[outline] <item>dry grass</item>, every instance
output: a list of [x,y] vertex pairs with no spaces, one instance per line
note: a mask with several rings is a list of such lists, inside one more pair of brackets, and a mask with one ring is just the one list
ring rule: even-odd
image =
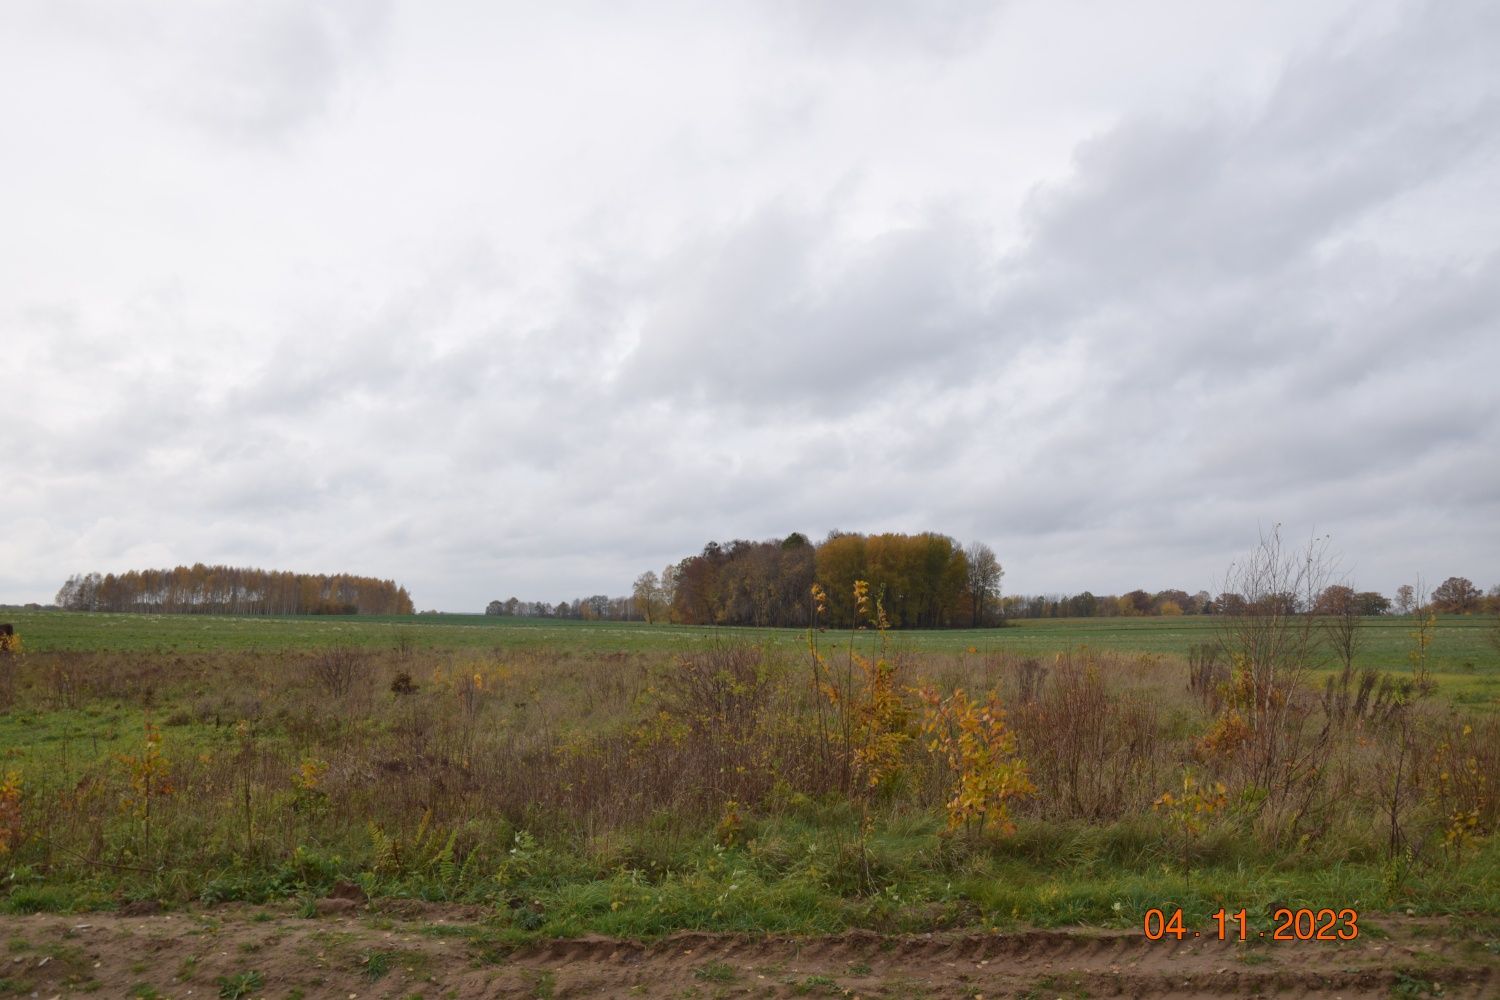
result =
[[[720,835],[731,841],[763,819],[821,809],[844,837],[864,836],[837,806],[851,796],[863,800],[865,822],[906,823],[940,815],[953,778],[918,737],[915,698],[897,768],[878,789],[851,788],[836,758],[850,747],[823,738],[805,662],[752,646],[722,644],[675,656],[536,649],[482,654],[418,650],[210,655],[52,653],[13,658],[9,748],[23,778],[21,837],[0,863],[55,881],[148,874],[154,892],[196,893],[213,873],[247,865],[276,870],[310,851],[336,854],[374,870],[455,887],[471,878],[504,879],[520,833],[571,848],[584,865],[668,870],[681,837]],[[1500,823],[1500,721],[1466,716],[1386,682],[1350,675],[1324,691],[1296,690],[1274,753],[1281,770],[1266,781],[1260,735],[1235,729],[1233,685],[1211,664],[1077,649],[1047,660],[954,653],[902,653],[895,672],[907,685],[999,693],[1036,794],[1011,806],[1018,822],[1125,831],[1160,823],[1152,803],[1187,770],[1228,787],[1230,804],[1214,820],[1215,835],[1256,837],[1290,855],[1379,861],[1391,854],[1437,862],[1472,849]],[[130,775],[117,754],[136,752],[146,718],[160,724],[170,792],[152,802],[149,839],[129,809]],[[859,891],[878,883],[879,855],[861,847]],[[391,689],[400,673],[415,690]]]

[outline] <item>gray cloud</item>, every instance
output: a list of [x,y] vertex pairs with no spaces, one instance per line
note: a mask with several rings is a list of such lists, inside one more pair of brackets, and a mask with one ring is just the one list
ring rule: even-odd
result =
[[784,406],[799,411],[837,409],[919,376],[993,338],[986,309],[993,277],[986,269],[984,235],[959,219],[937,215],[869,239],[840,240],[835,216],[774,207],[735,227],[729,234],[692,244],[659,265],[662,276],[645,316],[639,345],[621,371],[621,391],[687,399],[696,404],[735,402],[751,407]]
[[161,69],[149,91],[150,100],[186,120],[234,139],[275,141],[304,130],[332,111],[350,74],[381,41],[387,13],[385,0],[373,2],[335,0],[316,4],[277,2],[247,5],[219,4],[200,11],[176,11],[156,17],[141,39],[140,60],[157,62]]
[[39,114],[14,116],[23,159],[0,169],[0,208],[25,237],[0,251],[0,329],[25,377],[0,401],[0,444],[13,468],[0,507],[18,540],[0,569],[0,600],[46,599],[69,571],[199,560],[397,576],[424,607],[479,608],[489,599],[623,591],[635,574],[719,539],[844,529],[941,530],[995,545],[1015,591],[1204,587],[1269,523],[1329,532],[1366,587],[1461,573],[1489,586],[1500,550],[1500,405],[1489,383],[1500,357],[1500,232],[1488,205],[1500,196],[1500,80],[1492,64],[1500,19],[1484,4],[1312,5],[1293,18],[1226,6],[1223,26],[1163,8],[1104,47],[1083,6],[1013,3],[830,8],[729,6],[712,20],[695,13],[524,17],[478,5],[442,19],[418,7],[268,5],[148,19],[85,4],[9,12],[0,58],[1,93],[45,79],[41,109],[81,126],[61,135]]
[[778,4],[780,14],[792,22],[818,57],[825,57],[830,52],[856,53],[871,49],[883,54],[909,53],[931,57],[951,57],[975,46],[992,26],[1003,5],[997,0],[871,0],[853,7],[789,2]]

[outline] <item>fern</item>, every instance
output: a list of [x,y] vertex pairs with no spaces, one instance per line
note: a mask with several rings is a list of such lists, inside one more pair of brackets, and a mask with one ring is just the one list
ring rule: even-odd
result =
[[466,888],[473,884],[477,873],[480,854],[479,850],[471,850],[468,854],[458,872],[456,885],[460,888]]
[[457,866],[454,862],[454,846],[456,838],[456,831],[452,831],[449,835],[442,848],[433,856],[432,863],[436,867],[441,884],[452,887],[457,875]]
[[370,822],[368,826],[373,848],[373,869],[379,873],[395,871],[399,870],[399,864],[395,845],[374,822]]
[[373,868],[377,873],[400,876],[409,874],[436,875],[442,886],[451,887],[461,883],[473,857],[473,851],[461,867],[456,859],[457,830],[444,834],[442,829],[431,823],[432,814],[429,809],[424,814],[409,841],[387,835],[373,823],[368,825],[373,849]]
[[414,861],[420,860],[431,831],[431,825],[432,813],[431,809],[426,809],[423,813],[411,843],[410,857]]

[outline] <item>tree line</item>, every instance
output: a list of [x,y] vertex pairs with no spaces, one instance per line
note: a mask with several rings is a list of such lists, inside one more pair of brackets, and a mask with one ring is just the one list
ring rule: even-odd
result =
[[57,594],[56,604],[66,610],[119,612],[227,614],[238,615],[362,614],[410,615],[415,609],[407,590],[393,581],[347,574],[312,574],[199,564],[168,569],[133,570],[120,574],[76,574],[69,577]]
[[892,628],[976,627],[1001,624],[1000,587],[1003,570],[990,547],[978,541],[963,546],[948,536],[932,532],[865,534],[833,531],[819,544],[797,531],[780,540],[709,542],[700,553],[638,577],[628,598],[596,596],[568,602],[491,601],[486,614],[744,626],[805,627],[813,620],[812,585],[818,582],[829,595],[827,609],[817,623],[841,628],[853,623],[853,582],[866,580]]
[[512,597],[504,601],[496,600],[490,601],[485,610],[485,615],[536,618],[618,621],[631,621],[644,620],[644,615],[631,597],[611,597],[604,595],[593,595],[554,603],[545,601],[525,601]]
[[[1008,619],[1133,617],[1195,615],[1240,615],[1252,609],[1244,596],[1234,591],[1134,590],[1121,594],[1001,595],[1003,571],[993,551],[982,542],[961,546],[948,536],[934,533],[869,535],[834,531],[816,545],[798,531],[781,540],[709,542],[700,553],[638,577],[629,596],[594,595],[562,602],[491,600],[485,614],[537,618],[793,627],[809,625],[811,585],[818,583],[827,594],[827,610],[818,623],[841,628],[851,623],[853,580],[864,579],[881,598],[891,627],[981,627],[1003,625]],[[1394,598],[1342,584],[1330,585],[1311,597],[1291,593],[1258,597],[1257,602],[1276,601],[1285,613],[1365,617],[1389,614],[1500,612],[1500,585],[1482,593],[1468,578],[1450,577],[1424,596],[1412,584],[1399,587]]]
[[683,559],[660,577],[648,572],[636,580],[633,601],[647,620],[662,618],[685,624],[804,627],[814,622],[813,583],[819,584],[828,595],[826,611],[815,619],[818,624],[842,628],[854,623],[853,583],[864,579],[891,628],[981,627],[1000,624],[999,601],[1003,570],[993,551],[981,541],[963,546],[949,536],[934,532],[868,534],[834,531],[816,545],[798,531],[781,540],[709,542],[700,554]]
[[[1450,577],[1424,596],[1411,584],[1399,586],[1393,599],[1375,591],[1358,591],[1344,584],[1329,585],[1311,598],[1292,593],[1266,595],[1259,600],[1278,602],[1283,611],[1290,614],[1376,616],[1388,614],[1406,615],[1418,613],[1461,614],[1480,612],[1500,613],[1500,585],[1483,592],[1465,577]],[[1095,595],[1088,590],[1076,595],[1010,595],[1003,598],[1001,608],[1005,618],[1046,618],[1121,617],[1240,614],[1247,610],[1247,598],[1232,590],[1214,596],[1201,590],[1193,594],[1172,588],[1154,593],[1139,589],[1120,595]]]

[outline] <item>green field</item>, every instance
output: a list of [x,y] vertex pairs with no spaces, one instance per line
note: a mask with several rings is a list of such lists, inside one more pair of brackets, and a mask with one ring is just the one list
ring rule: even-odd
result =
[[[506,619],[480,616],[255,618],[8,612],[25,644],[0,667],[0,910],[108,908],[132,901],[310,901],[345,880],[371,895],[481,904],[499,940],[588,933],[658,935],[681,929],[761,931],[913,930],[1077,923],[1129,927],[1148,906],[1178,903],[1202,920],[1226,899],[1262,912],[1274,901],[1494,917],[1499,913],[1500,668],[1483,619],[1442,619],[1430,650],[1434,684],[1410,685],[1411,620],[1369,620],[1360,663],[1387,673],[1371,700],[1347,712],[1323,696],[1323,674],[1277,693],[1274,757],[1257,748],[1251,699],[1225,675],[1213,690],[1189,691],[1187,648],[1216,638],[1211,619],[1028,621],[1006,630],[889,633],[818,633],[821,666],[813,667],[805,632]],[[1019,762],[1033,787],[1007,803],[1009,821],[949,828],[957,771],[931,748],[923,690],[997,692],[1012,743],[973,774]],[[1166,792],[1190,805],[1163,807]]]
[[[348,644],[383,649],[404,633],[420,648],[444,649],[561,646],[607,652],[671,649],[720,638],[801,646],[806,640],[806,630],[739,628],[519,618],[466,614],[399,616],[356,616],[246,617],[14,611],[0,611],[0,619],[14,623],[32,651],[223,650],[286,650]],[[1005,629],[926,630],[891,633],[894,642],[920,651],[1000,651],[1042,655],[1081,645],[1126,651],[1182,655],[1194,644],[1214,641],[1218,625],[1212,616],[1017,620]],[[1436,670],[1459,673],[1495,665],[1500,655],[1485,637],[1495,621],[1483,616],[1442,616],[1431,654]],[[1410,618],[1382,617],[1362,619],[1365,646],[1360,662],[1383,670],[1405,665],[1414,623]]]
[[[0,613],[0,619],[14,623],[31,651],[158,652],[250,651],[279,652],[346,646],[385,651],[401,644],[424,650],[495,651],[550,649],[597,653],[666,653],[690,651],[714,643],[753,643],[781,649],[801,649],[807,642],[806,630],[729,628],[632,623],[526,619],[479,615],[240,617],[13,611]],[[1217,642],[1220,627],[1212,617],[1022,620],[1005,629],[892,632],[892,646],[913,652],[1048,657],[1080,647],[1184,658],[1192,645]],[[1500,654],[1489,638],[1495,622],[1483,616],[1441,616],[1428,658],[1442,692],[1461,704],[1500,709]],[[1415,623],[1410,618],[1382,617],[1362,620],[1362,647],[1355,664],[1387,671],[1407,670]],[[847,640],[841,633],[829,633],[822,640],[834,648]]]

